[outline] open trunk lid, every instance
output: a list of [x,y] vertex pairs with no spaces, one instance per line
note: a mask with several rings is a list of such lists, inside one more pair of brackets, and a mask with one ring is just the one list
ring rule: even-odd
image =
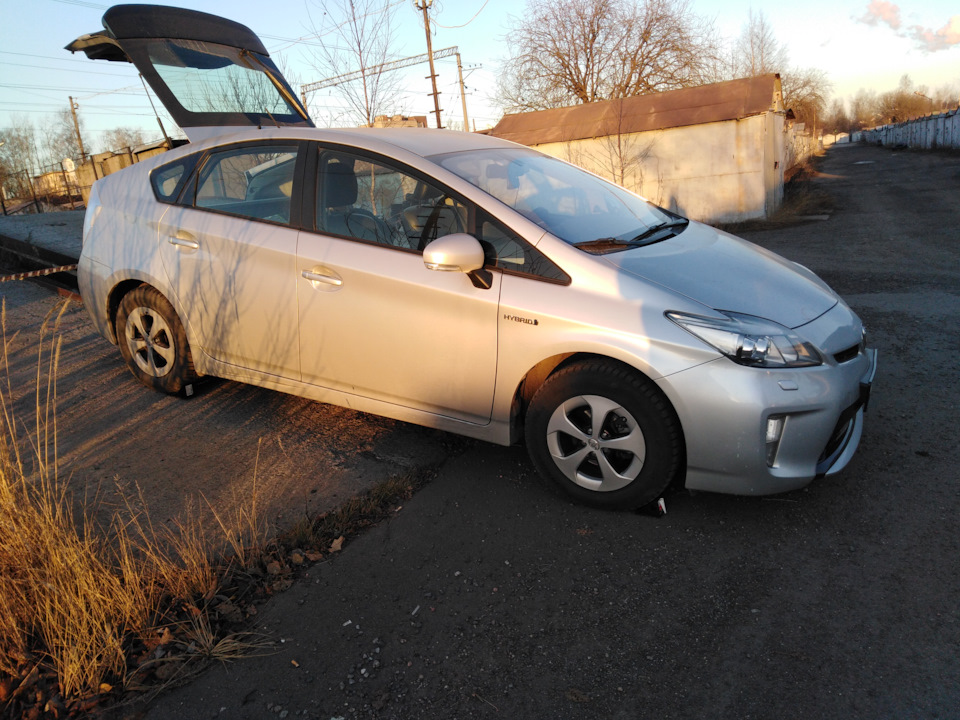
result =
[[243,127],[280,126],[314,127],[307,113],[269,55],[259,38],[246,26],[217,16],[193,10],[153,5],[118,5],[107,10],[102,19],[104,30],[81,36],[65,47],[72,52],[82,51],[91,59],[132,62],[192,142]]

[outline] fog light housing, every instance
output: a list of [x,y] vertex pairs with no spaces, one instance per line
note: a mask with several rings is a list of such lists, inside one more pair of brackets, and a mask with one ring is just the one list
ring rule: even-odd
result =
[[767,419],[765,440],[766,446],[766,461],[768,467],[774,467],[780,442],[782,438],[786,416],[782,415],[772,415]]

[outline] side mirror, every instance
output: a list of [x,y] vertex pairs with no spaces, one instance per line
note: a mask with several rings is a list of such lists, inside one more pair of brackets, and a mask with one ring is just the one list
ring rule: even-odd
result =
[[469,234],[463,233],[455,233],[438,238],[427,245],[423,252],[423,263],[429,270],[470,273],[483,267],[484,261],[484,252],[478,240]]
[[423,263],[429,270],[465,273],[477,289],[491,289],[493,280],[492,274],[483,268],[485,259],[483,249],[479,241],[471,235],[464,233],[455,233],[438,238],[427,245],[423,252]]

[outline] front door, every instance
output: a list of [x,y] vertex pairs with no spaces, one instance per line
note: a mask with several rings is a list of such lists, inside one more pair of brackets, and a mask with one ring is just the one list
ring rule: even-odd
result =
[[390,403],[482,424],[490,421],[497,363],[497,321],[501,274],[494,271],[492,288],[477,289],[463,273],[430,271],[423,264],[421,246],[438,235],[467,230],[468,207],[406,172],[385,163],[340,152],[320,153],[316,232],[302,232],[299,239],[297,293],[299,309],[301,365],[303,381]]

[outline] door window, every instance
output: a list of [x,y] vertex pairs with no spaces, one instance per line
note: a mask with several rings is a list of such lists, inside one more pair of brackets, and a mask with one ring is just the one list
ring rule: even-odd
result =
[[468,231],[468,207],[432,184],[384,163],[343,152],[322,152],[320,157],[317,208],[317,229],[322,232],[417,251],[422,250],[429,241],[448,234]]
[[297,153],[297,146],[266,145],[262,146],[247,146],[211,153],[199,172],[194,206],[234,215],[280,223],[290,222],[291,201]]

